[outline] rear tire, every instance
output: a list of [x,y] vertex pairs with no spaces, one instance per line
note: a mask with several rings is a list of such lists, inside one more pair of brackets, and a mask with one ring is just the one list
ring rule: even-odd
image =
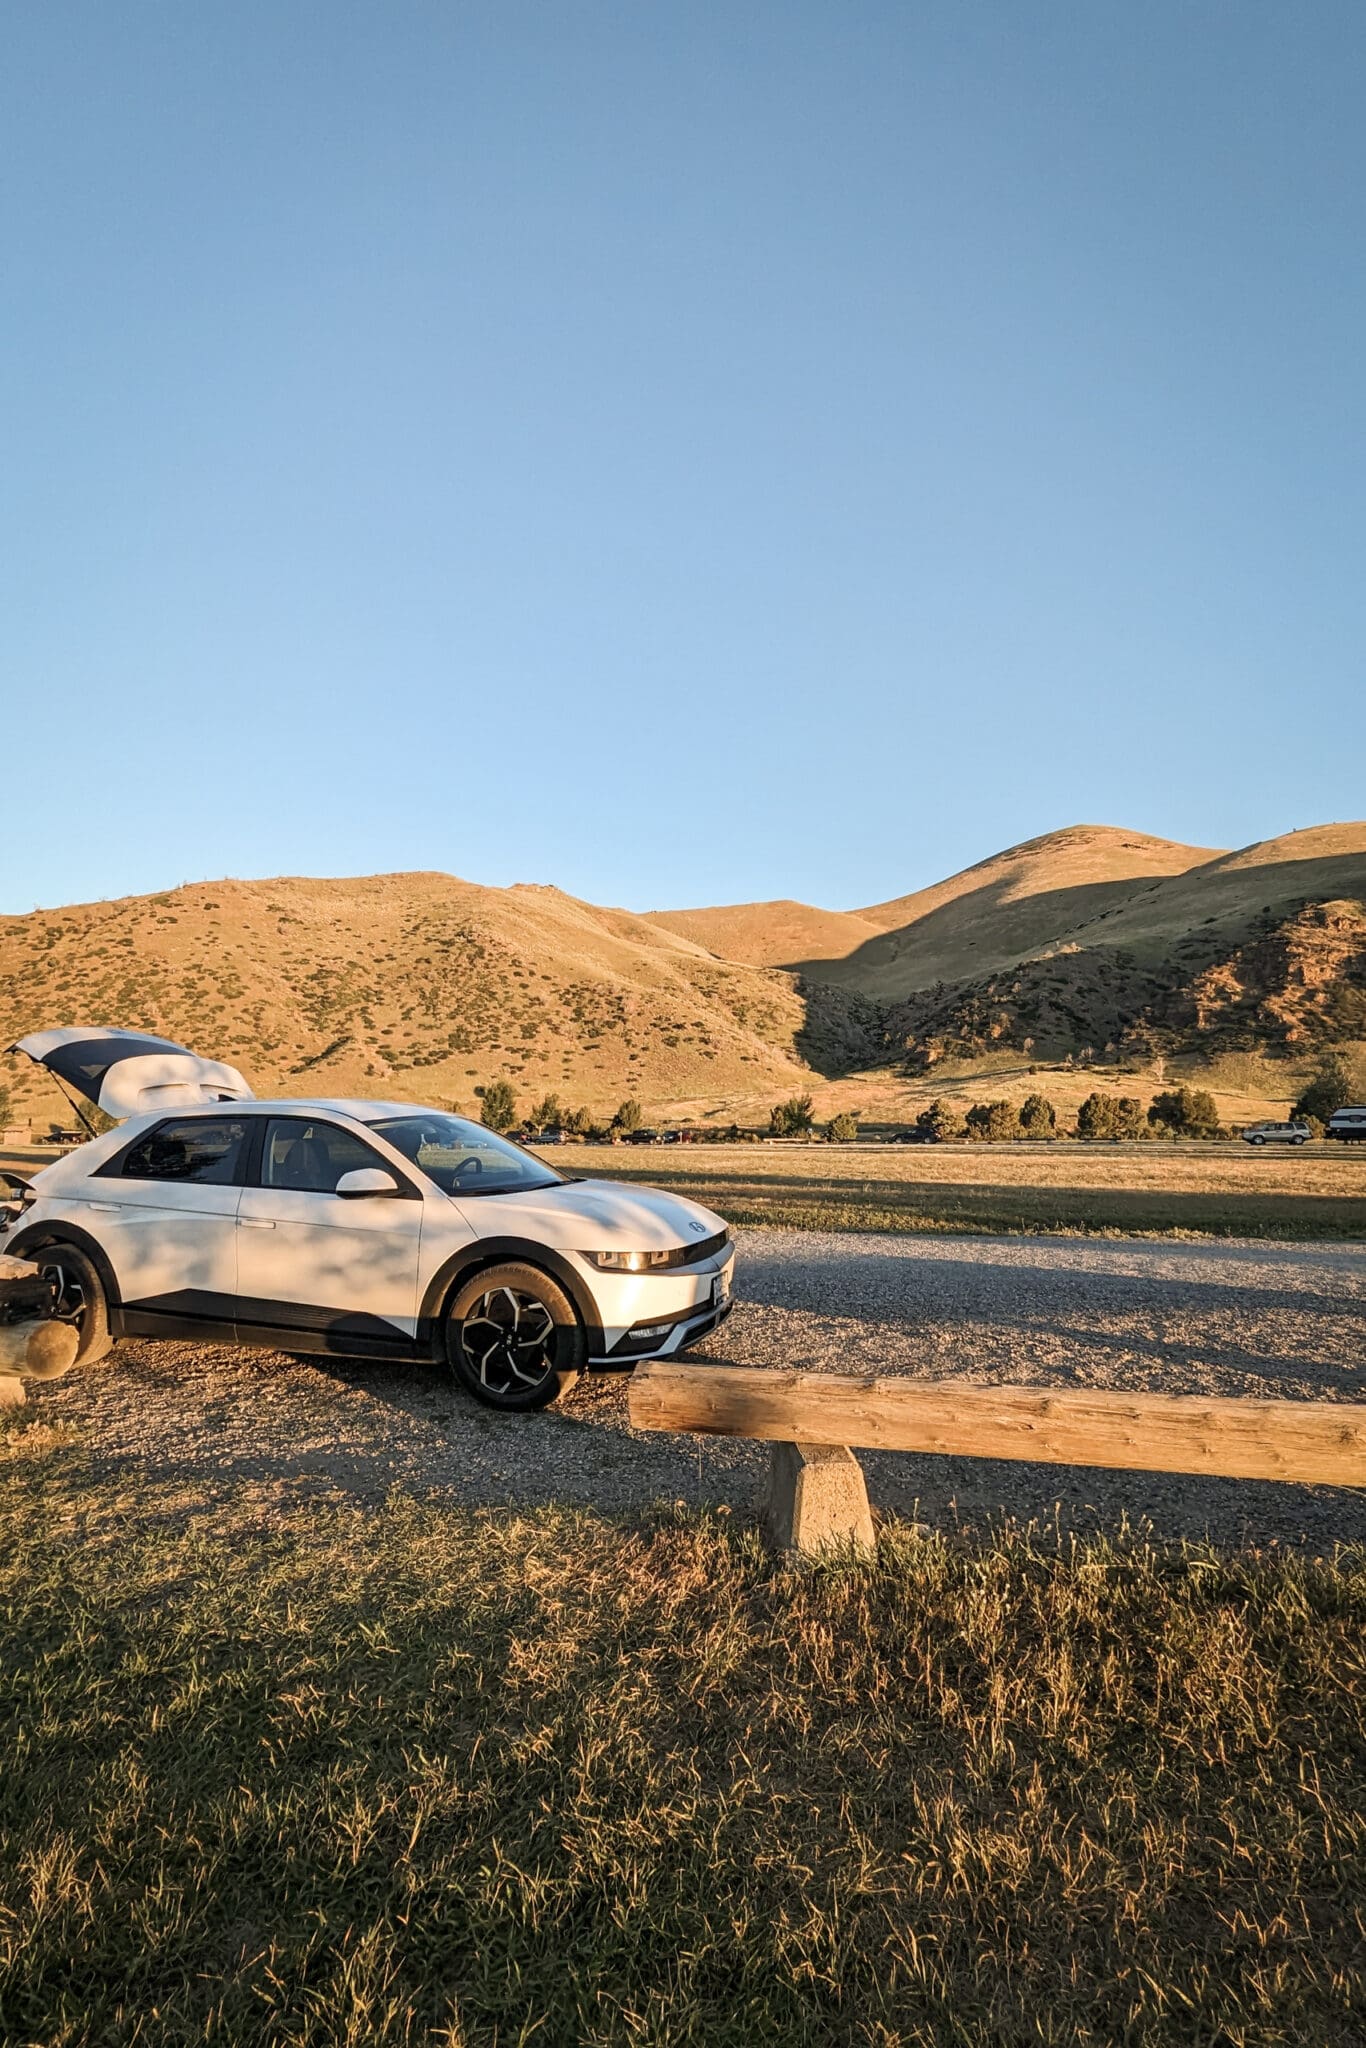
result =
[[115,1342],[110,1332],[107,1297],[96,1268],[86,1254],[67,1242],[56,1242],[38,1247],[28,1254],[53,1284],[57,1319],[76,1325],[80,1337],[73,1365],[92,1363],[106,1356]]
[[446,1356],[455,1377],[479,1402],[504,1412],[531,1412],[550,1404],[571,1390],[587,1357],[587,1337],[567,1294],[548,1274],[530,1264],[508,1262],[486,1269],[465,1282],[448,1303],[444,1328]]

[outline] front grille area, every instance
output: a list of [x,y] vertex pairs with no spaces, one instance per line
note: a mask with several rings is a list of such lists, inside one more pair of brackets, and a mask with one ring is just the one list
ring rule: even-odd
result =
[[681,1265],[690,1265],[699,1263],[721,1252],[730,1241],[729,1228],[723,1228],[719,1233],[682,1248],[676,1262]]

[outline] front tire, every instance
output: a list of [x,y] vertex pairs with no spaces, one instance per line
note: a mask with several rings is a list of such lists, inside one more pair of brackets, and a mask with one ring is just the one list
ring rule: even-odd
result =
[[511,1262],[488,1268],[467,1281],[450,1300],[445,1317],[445,1353],[455,1377],[480,1402],[505,1412],[530,1412],[552,1403],[571,1389],[587,1359],[587,1338],[568,1295],[550,1276],[532,1265]]
[[61,1241],[38,1247],[28,1254],[53,1285],[56,1320],[75,1324],[78,1331],[78,1347],[72,1365],[94,1363],[108,1354],[114,1341],[110,1331],[107,1297],[98,1273],[90,1259],[73,1245]]
[[1263,1147],[1266,1141],[1262,1135],[1252,1137],[1251,1142],[1254,1147]]

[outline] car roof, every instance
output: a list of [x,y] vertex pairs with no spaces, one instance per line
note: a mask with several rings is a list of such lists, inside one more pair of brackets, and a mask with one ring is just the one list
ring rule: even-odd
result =
[[161,1110],[157,1116],[191,1117],[252,1114],[294,1115],[320,1111],[340,1114],[366,1123],[401,1116],[451,1114],[429,1105],[377,1100],[338,1098],[290,1098],[227,1100]]

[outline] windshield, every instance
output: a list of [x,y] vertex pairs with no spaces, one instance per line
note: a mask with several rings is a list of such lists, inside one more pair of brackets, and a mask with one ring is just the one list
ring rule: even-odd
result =
[[480,1195],[541,1189],[560,1184],[564,1179],[540,1160],[485,1127],[460,1117],[434,1112],[419,1112],[405,1116],[376,1120],[369,1124],[447,1194]]

